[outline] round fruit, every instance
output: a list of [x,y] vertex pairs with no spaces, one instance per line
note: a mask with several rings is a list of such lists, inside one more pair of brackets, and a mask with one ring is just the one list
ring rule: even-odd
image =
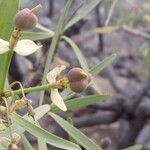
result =
[[72,68],[68,73],[67,75],[70,85],[71,90],[77,93],[81,92],[86,89],[88,85],[91,80],[91,75],[84,72],[83,69],[79,68]]
[[37,17],[30,9],[26,8],[18,12],[15,16],[13,22],[14,20],[14,24],[17,29],[24,30],[33,29],[36,25],[38,20]]

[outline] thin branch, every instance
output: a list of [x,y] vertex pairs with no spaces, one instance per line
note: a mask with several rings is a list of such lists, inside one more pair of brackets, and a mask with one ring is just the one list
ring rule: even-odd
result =
[[136,29],[131,28],[125,25],[122,27],[125,31],[126,31],[137,36],[139,36],[148,40],[150,40],[150,34],[140,31]]

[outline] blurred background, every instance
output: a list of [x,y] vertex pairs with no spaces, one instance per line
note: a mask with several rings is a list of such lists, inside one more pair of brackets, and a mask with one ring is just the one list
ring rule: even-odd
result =
[[[111,98],[103,102],[72,112],[67,112],[67,115],[72,116],[75,126],[78,128],[99,145],[106,146],[108,150],[119,150],[135,144],[143,144],[143,150],[150,150],[150,124],[149,120],[150,114],[150,52],[150,0],[103,0],[90,14],[67,30],[66,30],[64,34],[69,37],[78,45],[86,59],[90,68],[100,62],[107,56],[113,53],[117,53],[117,59],[108,67],[97,76],[94,76],[97,82],[98,87],[101,89],[102,93],[111,93]],[[24,87],[34,86],[41,83],[42,75],[49,46],[52,40],[48,38],[37,42],[43,43],[43,50],[31,55],[32,56],[25,57],[15,54],[10,72],[10,78],[11,82],[19,80],[23,83]],[[44,6],[38,13],[39,19],[39,23],[49,29],[55,31],[61,10],[64,6],[66,0],[20,0],[21,4],[21,8],[27,7],[31,8],[40,3]],[[80,66],[75,54],[72,50],[66,43],[62,41],[59,46],[57,52],[53,61],[53,65],[64,63],[70,68]],[[40,122],[46,129],[67,139],[67,134],[52,120],[45,118]],[[69,14],[72,14],[76,9],[92,0],[74,0],[74,1]],[[34,107],[38,106],[39,93],[33,93],[26,96],[33,100]],[[89,87],[82,95],[87,95],[92,94],[96,91]],[[28,134],[30,141],[34,144],[36,150],[36,139]],[[49,93],[46,93],[45,99],[45,103],[49,102]],[[66,114],[60,114],[65,117]],[[54,150],[56,148],[49,148]],[[77,97],[81,95],[76,95]]]

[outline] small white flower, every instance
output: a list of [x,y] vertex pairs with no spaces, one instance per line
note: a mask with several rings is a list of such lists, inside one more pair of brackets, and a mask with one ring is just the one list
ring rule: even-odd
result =
[[[54,104],[62,110],[65,111],[67,110],[66,106],[60,94],[59,93],[57,88],[51,88],[51,99]],[[47,79],[50,84],[55,83],[56,81],[56,77],[67,67],[63,65],[62,66],[58,66],[56,67],[47,74]]]
[[[26,56],[31,54],[40,49],[42,46],[40,46],[36,45],[32,40],[23,39],[25,40],[19,40],[17,44],[14,48],[13,50],[17,53],[23,56]],[[8,51],[10,51],[9,44],[9,42],[4,40],[0,39],[0,54],[2,54]]]

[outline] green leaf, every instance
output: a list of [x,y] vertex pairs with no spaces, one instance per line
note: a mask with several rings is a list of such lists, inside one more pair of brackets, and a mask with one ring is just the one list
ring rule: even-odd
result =
[[102,150],[101,148],[92,141],[80,131],[65,120],[57,115],[51,112],[49,114],[62,128],[72,137],[82,146],[87,150]]
[[142,145],[138,144],[137,145],[131,146],[127,148],[126,148],[122,150],[141,150],[142,149]]
[[[18,9],[19,1],[17,0],[3,0],[2,2],[1,0],[0,7],[0,38],[4,39],[5,40],[9,40],[10,37],[14,27],[13,24],[12,20]],[[7,75],[12,55],[12,52],[7,52],[7,53],[0,55],[0,80],[1,78],[0,83],[0,92],[2,92],[4,88],[5,82]]]
[[74,96],[76,93],[74,92],[69,88],[66,88],[68,89],[64,89],[61,93],[62,98],[63,96],[63,100],[66,100]]
[[[99,102],[101,102],[108,98],[110,95],[106,94],[104,95],[98,95],[86,96],[78,98],[76,98],[65,101],[66,107],[67,105],[67,110],[75,110],[89,105]],[[54,112],[55,113],[61,112],[61,111],[58,107],[54,106],[53,106],[50,111]]]
[[12,21],[14,16],[16,13],[18,9],[18,2],[19,4],[18,0],[3,0],[0,4],[0,38],[4,39],[5,40],[9,40],[11,33],[13,30],[14,26]]
[[35,136],[40,138],[47,143],[57,147],[60,148],[68,150],[81,150],[80,147],[73,143],[56,136],[39,127],[20,116],[16,114],[12,114],[11,117],[13,121],[14,121],[20,126]]
[[[40,138],[38,137],[37,141],[38,139],[38,149],[41,150],[47,150],[47,146],[46,142],[45,142]],[[37,121],[36,125],[37,123],[37,126],[41,127],[39,123]]]
[[[39,120],[41,118],[50,110],[50,106],[47,104],[45,105],[40,106],[34,110],[35,112],[35,121]],[[11,131],[13,132],[17,132],[19,134],[23,133],[25,130],[19,126],[15,123],[14,123],[9,127],[11,127]],[[0,136],[9,136],[10,132],[9,128],[8,127],[7,129],[1,132],[0,131]],[[29,115],[25,115],[24,118],[33,123],[34,123],[33,119],[30,117],[27,116]]]
[[93,75],[97,75],[99,73],[105,68],[109,65],[115,60],[117,55],[115,54],[113,54],[107,57],[102,61],[91,69],[90,70],[89,72]]
[[[46,77],[48,72],[53,58],[59,42],[61,38],[61,36],[63,33],[63,25],[65,21],[65,17],[68,12],[69,9],[71,5],[73,0],[68,0],[60,16],[59,23],[58,21],[58,26],[57,26],[55,34],[52,40],[52,42],[49,48],[46,61],[45,67],[42,80],[42,84],[45,84],[46,82]],[[40,95],[40,99],[39,104],[40,106],[43,102],[44,94],[44,91],[42,91]]]
[[29,39],[35,41],[46,39],[53,37],[54,33],[53,35],[53,32],[49,33],[51,32],[34,32],[24,31],[23,34],[22,38],[25,39]]
[[[81,51],[78,47],[74,42],[75,41],[73,41],[69,38],[65,36],[63,36],[62,39],[64,39],[72,48],[73,49],[76,56],[82,68],[87,72],[89,72],[89,70],[90,70],[86,60]],[[101,89],[100,88],[95,81],[94,79],[91,85],[96,92],[100,94],[101,94]]]
[[69,44],[74,51],[74,53],[75,53],[78,60],[81,66],[84,70],[88,72],[89,70],[89,68],[85,58],[84,57],[81,51],[75,43],[69,38],[65,36],[61,37]]
[[38,149],[41,150],[47,150],[47,144],[40,138],[38,138]]
[[24,135],[25,134],[21,134],[21,139],[24,149],[25,150],[33,150],[33,148],[30,143]]
[[95,7],[103,1],[104,0],[92,0],[88,2],[86,2],[88,3],[79,8],[77,12],[76,13],[68,23],[65,29],[66,30],[79,21],[89,14]]
[[91,85],[95,91],[99,94],[102,94],[102,91],[98,82],[96,78],[95,79],[94,77],[90,83],[90,87]]

